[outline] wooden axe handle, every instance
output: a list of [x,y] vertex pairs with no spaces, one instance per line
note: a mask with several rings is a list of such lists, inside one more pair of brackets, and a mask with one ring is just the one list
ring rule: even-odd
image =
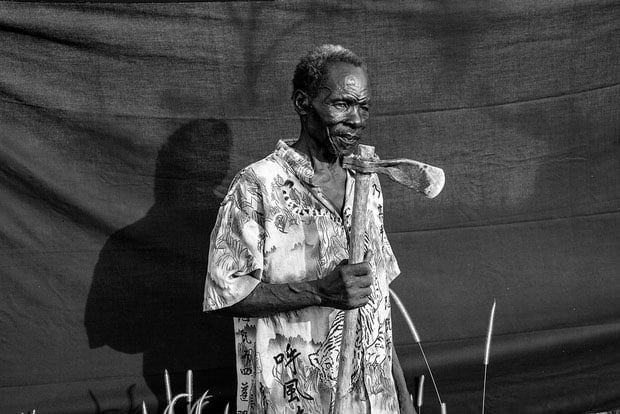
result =
[[[345,311],[339,363],[339,369],[334,410],[334,414],[344,414],[350,411],[351,404],[350,397],[351,382],[358,314],[358,308]],[[353,264],[362,262],[364,258],[364,237],[367,225],[367,204],[372,174],[359,172],[355,176],[355,187],[349,249],[349,263]],[[364,158],[370,158],[374,156],[374,146],[359,145],[360,156]]]

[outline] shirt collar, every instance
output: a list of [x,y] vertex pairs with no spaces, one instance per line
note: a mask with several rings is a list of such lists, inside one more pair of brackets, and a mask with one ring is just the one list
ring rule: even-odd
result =
[[275,153],[289,166],[300,180],[312,186],[312,179],[314,175],[314,170],[309,157],[305,154],[299,152],[290,146],[296,141],[292,139],[290,140],[279,140],[277,144]]
[[[315,186],[312,181],[314,174],[314,170],[309,156],[297,151],[291,145],[297,140],[293,139],[287,139],[283,140],[279,140],[276,146],[275,154],[281,158],[293,171],[296,176],[303,182],[313,187]],[[350,179],[355,177],[354,172],[350,169],[346,169],[347,175]]]

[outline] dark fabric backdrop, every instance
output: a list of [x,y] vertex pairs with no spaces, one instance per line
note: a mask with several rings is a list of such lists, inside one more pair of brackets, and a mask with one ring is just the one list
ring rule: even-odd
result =
[[[236,170],[270,152],[278,139],[296,137],[299,125],[290,100],[292,71],[299,57],[314,45],[327,42],[343,44],[368,59],[374,99],[367,139],[383,157],[405,156],[444,168],[448,180],[444,191],[436,200],[425,200],[385,180],[386,228],[404,273],[393,284],[412,314],[450,414],[479,412],[481,404],[484,342],[492,299],[498,299],[487,392],[487,413],[575,413],[620,406],[620,6],[615,0],[493,1],[385,1],[343,2],[335,1],[301,1],[157,4],[0,3],[0,412],[89,413],[113,409],[129,411],[144,399],[153,413],[163,392],[163,368],[171,370],[175,394],[184,390],[184,370],[194,369],[197,393],[209,389],[214,396],[209,412],[220,412],[235,393],[231,320],[201,315],[201,297],[209,234],[222,192]],[[400,315],[394,312],[395,339],[411,389],[424,368],[421,356]],[[438,412],[431,385],[427,381],[424,413]]]

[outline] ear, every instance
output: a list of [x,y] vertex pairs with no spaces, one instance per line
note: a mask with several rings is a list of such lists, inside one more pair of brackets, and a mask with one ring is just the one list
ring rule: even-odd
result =
[[297,113],[302,116],[307,115],[310,111],[311,106],[310,99],[307,93],[298,89],[294,91],[293,96],[293,102]]

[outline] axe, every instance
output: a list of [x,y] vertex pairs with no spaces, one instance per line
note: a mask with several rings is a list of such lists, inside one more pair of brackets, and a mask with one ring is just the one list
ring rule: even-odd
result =
[[[357,154],[349,156],[343,158],[343,167],[356,172],[353,208],[349,250],[349,263],[361,263],[364,258],[364,236],[366,231],[367,205],[370,183],[372,173],[384,174],[394,181],[423,194],[429,198],[433,198],[441,192],[445,181],[444,173],[442,169],[408,159],[380,160],[374,155],[374,147],[359,144]],[[350,407],[349,392],[351,388],[352,364],[355,345],[355,337],[358,315],[358,308],[345,311],[338,377],[334,410],[335,414],[347,413]]]

